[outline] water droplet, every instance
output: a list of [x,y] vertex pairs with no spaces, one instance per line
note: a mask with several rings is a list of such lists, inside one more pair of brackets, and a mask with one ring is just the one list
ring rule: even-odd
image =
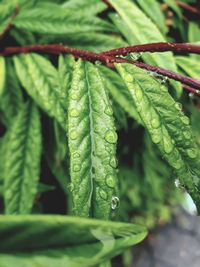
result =
[[73,158],[79,158],[80,156],[81,155],[77,152],[76,151],[73,155]]
[[143,94],[141,90],[139,89],[137,89],[133,92],[135,92],[135,96],[139,102],[140,101],[143,99]]
[[162,138],[160,134],[154,134],[153,133],[152,138],[153,143],[157,144],[161,141],[161,137]]
[[168,79],[168,77],[162,75],[156,72],[150,71],[147,72],[147,73],[157,79],[159,79],[161,84],[167,83],[166,82]]
[[180,111],[182,111],[182,104],[177,102],[175,104],[175,108]]
[[179,170],[181,168],[182,164],[181,160],[179,159],[175,160],[170,164],[177,170]]
[[105,140],[110,143],[115,144],[117,141],[117,136],[116,132],[112,130],[108,130],[105,135]]
[[69,134],[70,138],[73,140],[77,139],[78,135],[78,134],[76,130],[72,130]]
[[100,61],[96,61],[95,64],[97,66],[101,66],[102,64],[102,62]]
[[79,172],[81,169],[81,165],[79,164],[74,164],[73,167],[73,171],[75,172]]
[[137,60],[142,56],[142,52],[137,52],[139,53],[134,52],[132,53],[129,54],[129,55],[132,60]]
[[160,125],[160,123],[159,118],[153,118],[151,122],[152,127],[154,128],[158,128]]
[[113,111],[111,107],[110,106],[106,106],[105,111],[104,109],[105,114],[109,115],[110,116],[114,115],[113,114]]
[[111,202],[111,207],[114,211],[119,205],[120,201],[118,197],[117,196],[113,196]]
[[108,196],[106,192],[107,191],[105,191],[102,189],[100,189],[99,192],[100,197],[104,200],[107,200]]
[[164,146],[164,149],[165,153],[169,154],[170,153],[171,153],[173,149],[173,145],[171,141],[166,139],[165,138],[163,142]]
[[115,176],[114,178],[113,174],[108,174],[106,177],[106,183],[108,187],[113,188],[115,187],[116,183]]
[[187,153],[190,158],[196,158],[197,154],[197,150],[193,148],[189,149],[187,149]]
[[183,133],[183,134],[186,139],[190,139],[192,135],[190,131],[186,131],[184,132]]
[[70,192],[73,192],[74,188],[75,188],[73,183],[71,183],[70,182],[69,187]]
[[183,116],[180,118],[182,122],[186,125],[189,125],[189,121],[190,122],[188,117],[184,116]]
[[194,97],[194,93],[191,93],[190,91],[189,96],[192,100]]
[[128,82],[133,82],[134,79],[132,75],[130,74],[126,74],[125,76],[125,80]]
[[116,168],[117,166],[117,162],[116,157],[112,156],[114,157],[111,157],[110,162],[109,162],[111,166],[111,167]]
[[79,114],[78,110],[74,108],[69,111],[69,115],[72,117],[77,117]]
[[73,100],[77,100],[78,98],[78,94],[74,92],[74,93],[71,94],[72,101]]
[[176,178],[174,183],[177,188],[179,188],[181,183],[180,182],[179,178]]
[[161,79],[161,84],[163,84],[167,82],[168,78],[169,77],[163,76]]

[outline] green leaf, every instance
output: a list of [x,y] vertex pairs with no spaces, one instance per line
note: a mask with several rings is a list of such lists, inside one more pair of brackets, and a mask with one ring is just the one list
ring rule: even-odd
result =
[[119,75],[115,72],[105,67],[101,66],[99,66],[99,68],[102,74],[106,89],[108,90],[110,94],[113,98],[121,107],[123,109],[129,114],[129,116],[136,120],[138,123],[142,123],[138,113],[134,104],[130,93],[125,84]]
[[200,28],[198,24],[193,22],[190,22],[189,25],[188,34],[188,38],[189,42],[193,43],[198,42],[200,41]]
[[200,62],[194,58],[192,58],[181,56],[176,56],[176,61],[178,66],[188,74],[186,75],[192,76],[190,77],[196,78],[200,80]]
[[[126,38],[131,45],[136,44],[141,44],[159,42],[165,42],[165,39],[156,26],[136,5],[128,0],[120,1],[122,0],[110,0],[110,2],[119,14],[122,21],[122,25],[119,29]],[[167,52],[165,53],[146,53],[141,57],[149,64],[156,65],[162,68],[169,69],[169,70],[177,72],[176,63],[175,65],[175,60],[171,52]],[[180,96],[181,88],[180,84],[172,80],[171,82],[176,90],[178,96]],[[117,18],[118,23],[120,26],[120,18]],[[112,16],[111,18],[114,18],[114,22],[116,17]],[[124,31],[125,28],[125,33]]]
[[58,125],[54,120],[52,124],[51,120],[48,125],[49,132],[44,141],[44,151],[46,160],[51,171],[54,176],[58,181],[65,194],[69,194],[69,179],[67,162],[66,158],[67,150],[67,142],[66,131],[59,127],[59,123]]
[[9,23],[10,21],[10,17],[12,16],[12,12],[13,14],[15,7],[16,9],[16,4],[9,1],[9,2],[8,4],[8,0],[6,3],[0,3],[0,37],[4,32],[4,31]]
[[55,118],[65,130],[66,126],[66,103],[64,104],[66,97],[66,93],[63,91],[66,85],[65,86],[61,86],[59,77],[58,72],[52,64],[47,59],[42,56],[35,54],[32,53],[24,55],[16,56],[15,55],[14,60],[16,71],[21,83],[28,93],[41,108],[51,117]]
[[110,261],[106,261],[102,263],[98,266],[101,267],[112,267],[112,265]]
[[137,0],[137,2],[144,11],[156,25],[163,33],[167,33],[168,30],[165,24],[165,19],[164,15],[161,10],[160,5],[160,3],[154,0]]
[[5,159],[6,149],[8,137],[8,134],[5,134],[4,136],[0,138],[0,185],[2,185],[4,180],[5,174],[4,170],[5,168]]
[[41,134],[39,114],[37,108],[31,103],[29,103],[24,105],[22,109],[16,118],[9,132],[8,143],[6,147],[5,174],[6,174],[5,181],[5,188],[4,192],[5,202],[5,212],[8,214],[26,214],[30,212],[32,207],[35,195],[36,195],[40,170],[41,142]]
[[0,98],[1,100],[1,96],[3,93],[5,85],[6,69],[5,61],[4,57],[1,57],[0,55]]
[[127,42],[123,41],[121,37],[116,35],[110,35],[96,32],[84,33],[78,32],[80,33],[74,33],[56,36],[49,35],[42,38],[41,43],[45,44],[51,42],[49,43],[53,43],[58,42],[68,46],[82,49],[87,50],[94,52],[102,52],[110,49],[117,48],[125,46],[127,46]]
[[6,74],[6,78],[5,87],[0,98],[0,111],[2,112],[3,116],[3,122],[8,128],[11,125],[13,120],[18,113],[22,106],[23,102],[23,98],[21,89],[14,69],[12,64],[10,60],[6,60],[6,70],[7,68]]
[[191,129],[189,125],[189,119],[182,113],[181,108],[178,102],[175,102],[168,92],[166,88],[148,74],[146,71],[142,70],[135,66],[128,64],[116,64],[117,69],[124,80],[131,94],[141,118],[153,141],[158,147],[162,155],[167,161],[179,178],[182,184],[187,190],[192,197],[199,210],[200,206],[200,181],[199,183],[200,173],[199,166],[200,162],[199,151],[192,135]]
[[58,78],[60,87],[60,91],[59,96],[60,94],[60,100],[63,106],[67,106],[68,102],[68,93],[71,86],[71,84],[73,68],[75,61],[73,56],[71,55],[67,55],[65,56],[61,55],[59,56],[58,65]]
[[71,160],[70,159],[71,187],[75,215],[108,219],[111,212],[111,205],[112,199],[115,193],[117,183],[116,170],[116,162],[115,155],[117,136],[115,129],[112,113],[112,109],[101,76],[97,67],[90,63],[79,60],[76,64],[74,70],[72,84],[69,95],[68,124],[69,147]]
[[94,0],[71,0],[66,2],[61,6],[64,8],[71,11],[72,12],[77,13],[75,14],[80,13],[82,16],[83,14],[87,16],[89,14],[91,15],[89,16],[95,15],[105,10],[107,7],[105,3],[102,2],[104,1]]
[[108,32],[112,31],[116,31],[115,27],[110,23],[97,17],[91,16],[86,16],[74,13],[67,9],[61,7],[61,6],[54,4],[50,4],[46,5],[38,5],[33,8],[26,8],[22,9],[16,18],[14,19],[13,24],[17,28],[28,31],[43,34],[54,34],[54,35],[75,33],[82,32],[87,32],[104,31]]
[[127,248],[139,242],[145,238],[147,233],[145,227],[137,225],[125,223],[102,221],[65,216],[54,216],[31,215],[27,216],[0,216],[0,237],[1,241],[0,248],[0,265],[6,267],[21,266],[32,267],[43,266],[56,267],[54,266],[79,267],[92,267],[113,257],[119,254]]

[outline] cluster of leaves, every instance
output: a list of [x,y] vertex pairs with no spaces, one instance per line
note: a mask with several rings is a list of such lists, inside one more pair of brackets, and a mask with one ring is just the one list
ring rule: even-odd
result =
[[[199,154],[200,134],[198,119],[199,104],[195,96],[183,93],[181,83],[148,72],[128,63],[114,63],[114,70],[104,66],[99,62],[91,62],[68,55],[53,55],[51,50],[51,55],[35,53],[19,54],[0,58],[0,193],[1,197],[0,234],[0,266],[71,266],[110,266],[108,260],[145,238],[147,229],[130,221],[152,227],[155,223],[169,218],[173,207],[182,200],[182,191],[174,186],[175,179],[179,179],[182,190],[188,191],[200,212],[200,158]],[[110,8],[104,1],[94,0],[70,0],[66,1],[36,0],[1,0],[0,5],[0,43],[2,51],[8,46],[61,43],[67,46],[99,52],[128,45],[167,41],[200,42],[199,20],[182,22],[182,16],[187,14],[172,0],[159,1],[153,0],[109,0]],[[147,63],[198,78],[200,70],[199,55],[174,55],[170,52],[158,53],[129,54],[126,58],[140,59]],[[196,1],[184,1],[189,5]],[[51,216],[44,213],[56,213]],[[184,111],[180,103],[184,103]]]

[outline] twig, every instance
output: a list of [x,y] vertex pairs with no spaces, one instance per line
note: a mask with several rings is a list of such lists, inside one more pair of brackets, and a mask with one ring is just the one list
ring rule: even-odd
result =
[[200,96],[200,91],[193,88],[187,85],[183,85],[183,89],[198,96]]
[[74,55],[75,57],[84,59],[92,62],[99,61],[108,66],[109,67],[114,67],[114,63],[126,63],[133,64],[139,67],[147,70],[153,72],[157,73],[170,78],[177,81],[194,88],[196,88],[192,90],[196,93],[195,89],[200,89],[200,80],[199,80],[178,74],[171,71],[154,66],[150,65],[140,62],[121,58],[107,55],[106,53],[96,53],[84,50],[73,48],[66,47],[62,45],[56,44],[51,44],[47,45],[33,45],[17,47],[8,47],[3,50],[0,54],[0,56],[8,56],[14,54],[22,53],[35,52],[45,53],[57,55],[62,53],[66,53]]
[[191,13],[192,13],[196,15],[200,15],[200,9],[193,7],[192,7],[187,4],[180,1],[177,1],[177,5],[184,9],[185,10],[190,12]]
[[20,8],[18,5],[17,5],[14,10],[5,29],[4,30],[0,35],[0,40],[4,38],[3,37],[7,34],[5,33],[9,32],[12,27],[12,23],[14,19],[15,19],[19,12]]
[[131,64],[133,64],[140,68],[145,69],[149,71],[154,72],[172,79],[180,82],[184,84],[194,88],[200,90],[200,80],[189,77],[179,74],[176,73],[169,70],[168,70],[154,66],[140,62],[136,61],[129,60],[117,58],[114,58],[114,60],[111,59],[111,62],[123,63],[124,62]]
[[200,45],[196,45],[188,43],[173,43],[159,42],[157,43],[151,43],[139,45],[130,46],[114,49],[101,53],[103,54],[111,56],[123,55],[124,56],[130,53],[137,52],[162,52],[171,51],[181,53],[179,52],[188,53],[200,54]]

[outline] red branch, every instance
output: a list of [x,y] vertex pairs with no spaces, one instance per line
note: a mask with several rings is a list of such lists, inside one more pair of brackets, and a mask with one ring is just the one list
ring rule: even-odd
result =
[[[185,84],[188,91],[192,91],[188,87],[193,87],[192,92],[196,94],[200,93],[196,89],[200,89],[200,80],[195,79],[172,72],[172,71],[153,66],[140,62],[107,55],[107,52],[101,53],[96,53],[79,49],[66,47],[62,45],[56,44],[50,44],[48,45],[33,45],[18,47],[8,47],[3,50],[0,54],[0,56],[8,56],[14,54],[22,53],[35,52],[45,53],[57,55],[62,53],[66,53],[74,55],[75,57],[84,59],[92,62],[99,61],[108,66],[109,67],[114,67],[113,63],[126,63],[133,64],[139,67],[147,70],[153,72],[157,73],[175,80]],[[143,45],[146,46],[148,45]]]
[[103,54],[111,56],[123,55],[124,56],[130,53],[135,52],[164,52],[171,51],[181,53],[179,52],[185,53],[189,53],[200,54],[200,45],[196,45],[188,43],[173,43],[160,42],[156,43],[151,43],[139,45],[137,45],[125,47],[114,49],[104,52]]
[[196,15],[200,15],[200,9],[195,7],[190,6],[187,4],[180,1],[177,1],[177,5],[179,6],[183,9],[190,12],[191,13],[195,14]]
[[183,89],[198,96],[200,96],[200,91],[193,88],[187,85],[183,85]]
[[16,6],[16,7],[13,12],[5,29],[4,30],[0,35],[0,39],[4,39],[2,38],[7,34],[5,33],[9,32],[12,27],[12,23],[14,19],[15,19],[19,12],[19,8],[20,10],[19,6]]

